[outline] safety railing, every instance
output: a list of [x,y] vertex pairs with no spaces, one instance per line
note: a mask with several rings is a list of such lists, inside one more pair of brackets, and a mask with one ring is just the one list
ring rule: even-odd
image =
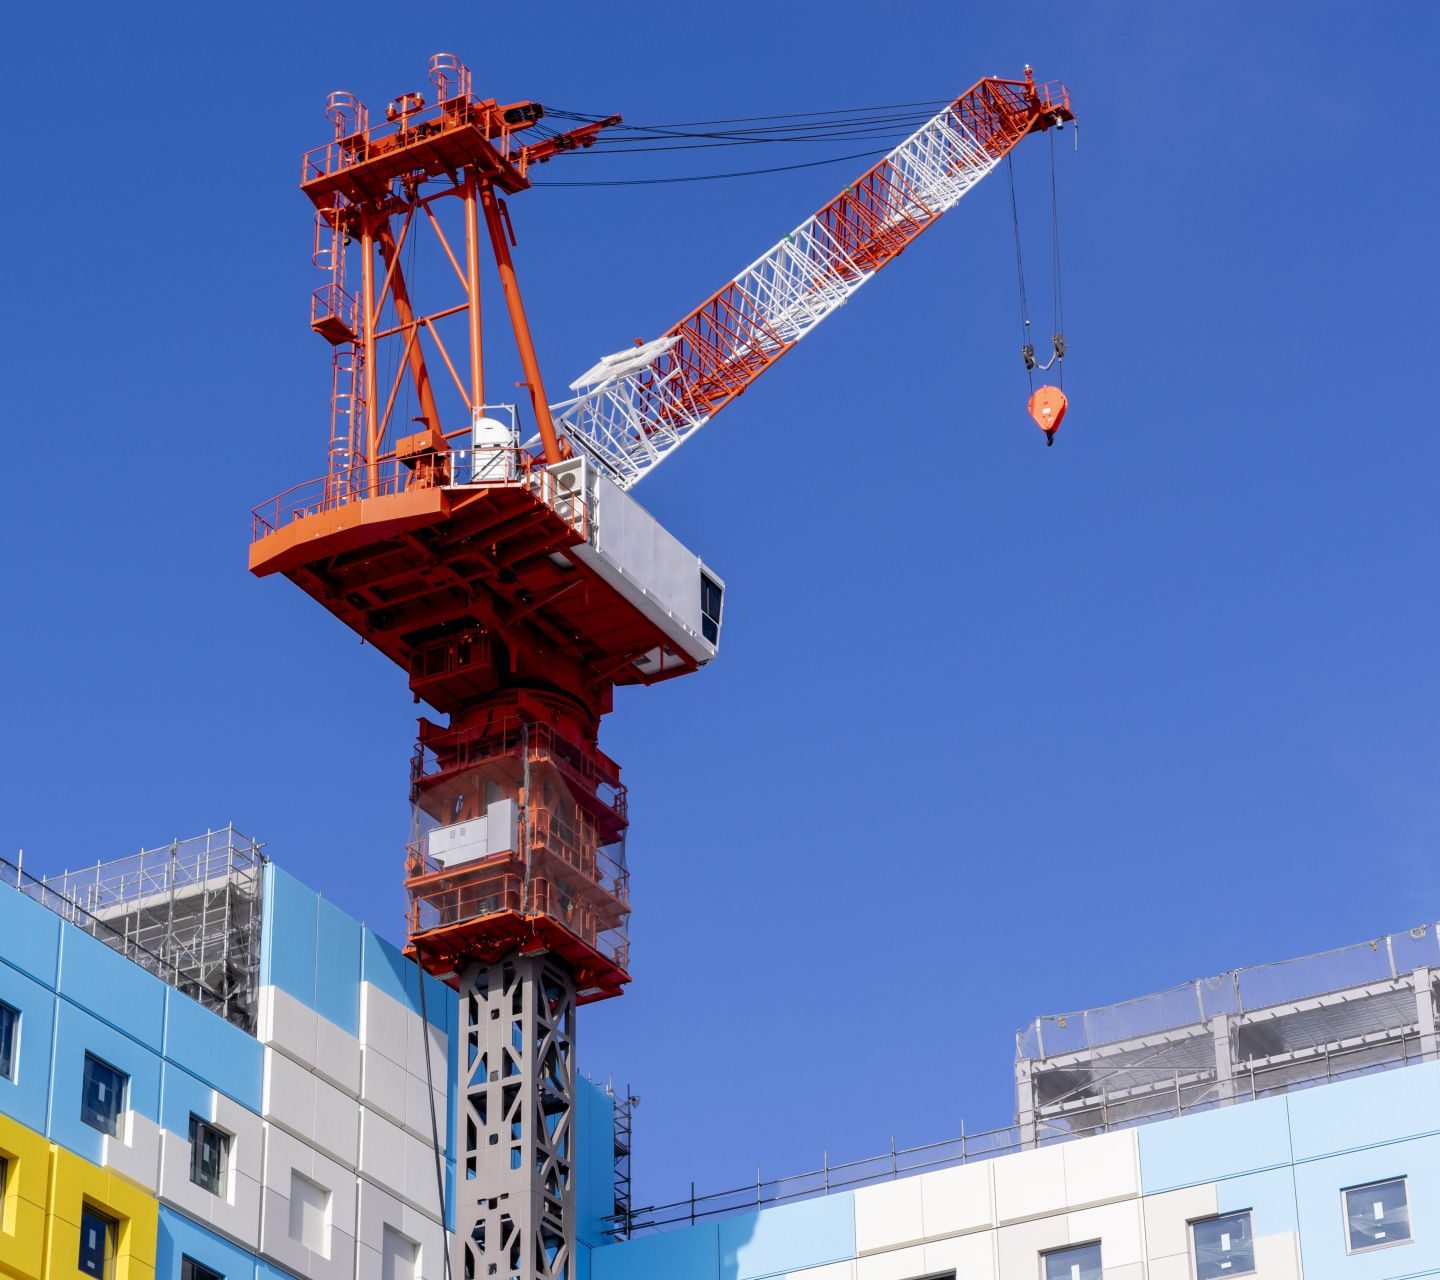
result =
[[1392,1056],[1381,1062],[1365,1061],[1366,1045],[1317,1056],[1312,1070],[1301,1079],[1284,1079],[1293,1063],[1239,1070],[1227,1088],[1212,1080],[1200,1086],[1178,1074],[1163,1103],[1141,1117],[1127,1113],[1113,1102],[1079,1114],[1070,1122],[1037,1120],[1032,1129],[1009,1125],[907,1148],[894,1147],[879,1155],[833,1165],[826,1157],[821,1167],[800,1174],[764,1179],[718,1192],[697,1194],[694,1182],[687,1197],[635,1209],[609,1219],[615,1236],[638,1234],[749,1212],[772,1205],[822,1196],[1170,1118],[1405,1066],[1422,1060],[1419,1036],[1403,1035]]
[[549,724],[506,717],[500,723],[471,731],[460,730],[427,744],[418,744],[412,759],[412,782],[453,774],[497,758],[523,753],[532,764],[553,764],[575,788],[577,795],[593,795],[623,827],[628,810],[628,790],[619,782],[619,768],[600,752],[577,745]]
[[[252,510],[252,541],[259,541],[297,520],[336,510],[352,502],[404,493],[415,489],[489,487],[499,485],[525,488],[583,538],[589,538],[589,513],[587,503],[571,491],[559,488],[543,463],[522,450],[474,449],[443,450],[417,459],[400,460],[392,453],[371,462],[364,462],[294,485]],[[496,455],[512,455],[501,462]]]
[[16,863],[0,857],[0,885],[20,893],[41,905],[63,920],[80,929],[157,978],[225,1017],[233,1016],[233,999],[203,982],[191,971],[149,949],[69,896],[57,885],[33,876]]
[[1440,967],[1440,927],[1428,922],[1406,930],[1308,956],[1236,970],[1106,1006],[1038,1018],[1017,1034],[1017,1060],[1036,1060],[1090,1049],[1145,1035],[1152,1035],[1206,1022],[1221,1014],[1236,1015],[1406,975],[1421,967]]
[[483,101],[469,93],[457,94],[429,104],[418,94],[404,94],[394,105],[398,109],[393,119],[334,140],[306,151],[302,157],[301,185],[353,168],[398,149],[473,124],[485,132],[502,156],[510,155],[510,128],[522,128],[534,121],[518,122],[509,128],[499,116],[499,110],[493,101]]
[[613,899],[618,906],[628,909],[628,869],[597,846],[594,830],[587,831],[581,823],[569,821],[546,808],[531,809],[528,822],[531,849],[547,854]]
[[312,328],[323,329],[335,324],[348,331],[347,335],[352,342],[360,332],[360,301],[336,281],[332,281],[312,291],[310,321]]

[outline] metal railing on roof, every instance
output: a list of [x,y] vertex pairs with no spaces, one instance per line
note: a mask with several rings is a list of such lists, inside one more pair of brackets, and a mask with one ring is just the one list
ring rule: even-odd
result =
[[1237,1015],[1406,975],[1423,967],[1440,967],[1440,926],[1426,922],[1410,929],[1308,956],[1230,971],[1110,1005],[1036,1018],[1016,1034],[1017,1061],[1036,1060],[1080,1051],[1207,1022],[1218,1015]]
[[719,1192],[697,1193],[693,1181],[688,1197],[636,1209],[609,1218],[616,1239],[691,1224],[855,1189],[906,1177],[1182,1116],[1419,1063],[1423,1058],[1419,1035],[1403,1035],[1382,1060],[1374,1058],[1375,1046],[1358,1045],[1339,1051],[1320,1051],[1310,1061],[1242,1069],[1227,1086],[1232,1096],[1224,1097],[1219,1082],[1190,1080],[1181,1073],[1157,1068],[1152,1074],[1155,1097],[1141,1115],[1129,1114],[1119,1100],[1105,1100],[1064,1122],[1037,1118],[1032,1141],[1018,1124],[968,1134],[913,1147],[892,1149],[876,1156],[833,1164],[826,1157],[820,1168],[792,1175],[761,1180]]

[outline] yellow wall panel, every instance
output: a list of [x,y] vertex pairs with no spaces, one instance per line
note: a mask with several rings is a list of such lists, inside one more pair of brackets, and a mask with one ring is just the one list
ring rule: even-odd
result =
[[6,1117],[0,1115],[0,1154],[7,1166],[5,1192],[0,1205],[0,1276],[41,1280],[45,1233],[45,1210],[48,1202],[52,1146],[44,1137]]
[[96,1166],[0,1115],[0,1154],[8,1163],[6,1192],[0,1204],[0,1276],[10,1280],[67,1280],[76,1275],[80,1243],[80,1219],[86,1202],[119,1224],[114,1280],[154,1280],[158,1227],[158,1202],[150,1193],[121,1175]]

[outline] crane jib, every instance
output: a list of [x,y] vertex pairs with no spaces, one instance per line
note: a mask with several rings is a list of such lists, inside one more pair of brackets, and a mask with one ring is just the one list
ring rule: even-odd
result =
[[1025,80],[984,79],[960,96],[662,336],[642,348],[607,356],[571,387],[577,395],[552,407],[557,431],[626,489],[634,485],[748,386],[990,172],[1023,137],[1073,119],[1067,91],[1061,85],[1037,85],[1027,67]]

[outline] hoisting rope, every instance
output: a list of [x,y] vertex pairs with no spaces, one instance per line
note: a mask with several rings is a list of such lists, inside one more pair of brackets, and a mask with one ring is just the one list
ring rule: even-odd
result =
[[1054,151],[1054,131],[1050,131],[1051,230],[1052,236],[1052,310],[1056,328],[1052,336],[1052,355],[1043,365],[1037,359],[1031,331],[1031,322],[1025,276],[1016,190],[1013,168],[1013,155],[1007,154],[1006,159],[1016,256],[1018,288],[1022,329],[1021,351],[1032,395],[1035,389],[1034,373],[1038,370],[1043,373],[1055,366],[1058,385],[1063,390],[1063,362],[1066,351],[1063,314],[1063,294],[1058,206],[1058,190]]

